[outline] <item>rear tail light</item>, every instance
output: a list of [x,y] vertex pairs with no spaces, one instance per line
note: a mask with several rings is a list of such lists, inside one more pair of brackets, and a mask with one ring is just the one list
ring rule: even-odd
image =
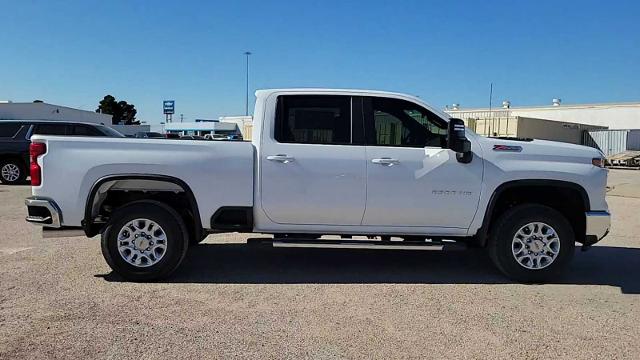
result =
[[31,186],[37,186],[41,185],[42,179],[42,170],[37,161],[38,157],[42,155],[46,152],[46,144],[42,143],[31,143],[29,148],[30,154],[30,168]]

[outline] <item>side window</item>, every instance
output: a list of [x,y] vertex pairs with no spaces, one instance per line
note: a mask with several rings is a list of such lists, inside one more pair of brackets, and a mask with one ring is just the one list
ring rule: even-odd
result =
[[399,99],[373,97],[365,100],[365,111],[369,126],[368,143],[372,145],[383,146],[412,147],[446,147],[447,128],[446,123],[435,115],[418,105],[411,102]]
[[0,138],[11,138],[15,137],[22,127],[22,125],[18,123],[0,123]]
[[328,144],[351,144],[351,98],[346,96],[298,95],[278,96],[275,126],[275,138],[278,142],[285,143]]
[[33,133],[35,135],[66,135],[68,126],[64,124],[40,124],[35,126]]
[[84,136],[105,136],[101,132],[94,128],[88,126],[82,125],[74,125],[73,128],[73,135]]

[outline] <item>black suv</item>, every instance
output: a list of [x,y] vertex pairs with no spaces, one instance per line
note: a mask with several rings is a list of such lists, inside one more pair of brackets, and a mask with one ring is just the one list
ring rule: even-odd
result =
[[29,163],[29,148],[31,136],[36,134],[49,135],[92,136],[119,137],[125,137],[121,133],[102,125],[86,123],[77,123],[58,121],[16,120],[0,120],[0,182],[7,184],[20,184],[25,182],[27,176]]

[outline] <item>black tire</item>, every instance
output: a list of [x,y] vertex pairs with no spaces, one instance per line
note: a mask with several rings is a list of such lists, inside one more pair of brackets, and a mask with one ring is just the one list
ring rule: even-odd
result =
[[[103,256],[112,270],[127,280],[136,281],[150,281],[162,279],[167,277],[176,270],[184,258],[188,248],[188,232],[182,219],[177,212],[165,204],[157,201],[143,200],[126,205],[115,212],[101,235],[101,245]],[[146,267],[139,267],[126,262],[118,250],[118,233],[127,223],[138,218],[150,219],[162,228],[166,236],[166,249],[164,254],[157,263]]]
[[[27,176],[26,171],[24,164],[20,161],[15,159],[6,160],[0,161],[0,182],[5,183],[3,184],[11,185],[24,184]],[[19,172],[18,177],[14,179],[9,179],[5,177],[6,172],[4,172],[5,166],[11,166]]]
[[[562,272],[569,264],[574,254],[575,236],[572,227],[566,218],[559,212],[549,207],[536,204],[523,204],[510,209],[500,216],[492,227],[488,245],[489,255],[498,269],[508,277],[519,282],[530,283],[539,283],[558,278]],[[512,251],[512,243],[515,235],[523,226],[535,222],[539,222],[550,225],[556,232],[560,244],[559,251],[555,259],[547,266],[540,269],[528,269],[517,261]]]

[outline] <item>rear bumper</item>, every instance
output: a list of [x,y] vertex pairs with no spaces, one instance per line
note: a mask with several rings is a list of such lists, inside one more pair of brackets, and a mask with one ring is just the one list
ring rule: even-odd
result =
[[51,228],[61,228],[62,224],[62,215],[60,209],[52,199],[41,197],[30,197],[25,200],[25,205],[27,206],[28,214],[25,221],[38,225]]
[[603,238],[609,233],[611,222],[611,216],[609,212],[605,211],[590,211],[585,213],[586,217],[586,234],[585,245],[590,245],[594,244],[599,241]]

